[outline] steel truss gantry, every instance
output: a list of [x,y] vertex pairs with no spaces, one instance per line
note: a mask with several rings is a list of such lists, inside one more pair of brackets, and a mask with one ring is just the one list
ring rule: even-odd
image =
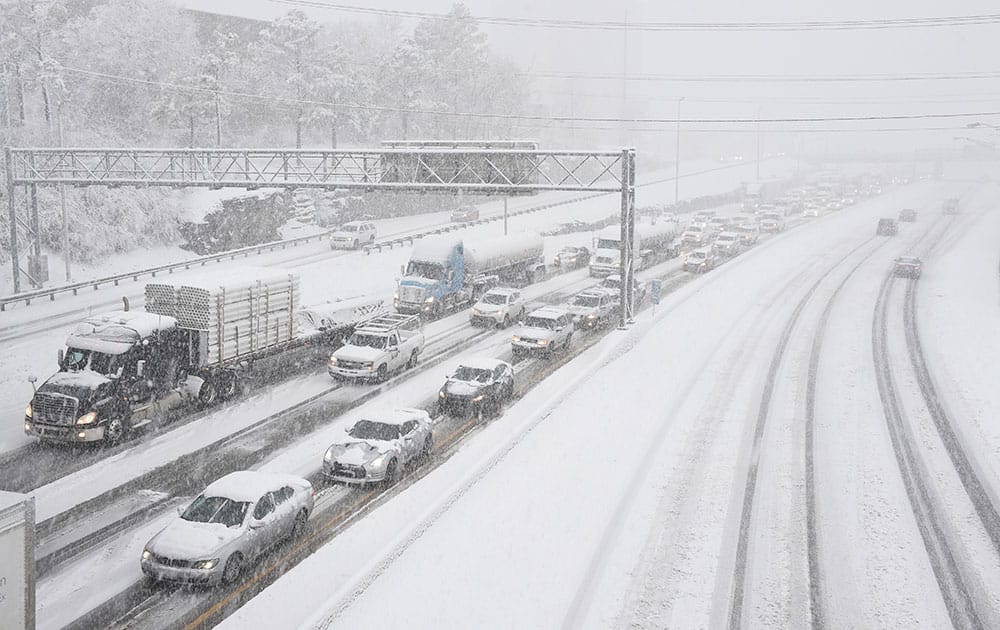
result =
[[520,195],[549,191],[619,192],[621,196],[622,242],[622,324],[633,319],[632,283],[635,194],[635,149],[616,151],[548,151],[535,149],[480,147],[461,142],[450,148],[436,144],[427,147],[344,150],[96,148],[5,148],[5,156],[11,255],[14,291],[20,292],[22,275],[34,286],[41,286],[33,268],[24,269],[22,257],[40,258],[41,250],[37,187],[46,185],[101,186],[234,187],[249,189],[283,187],[475,194]]

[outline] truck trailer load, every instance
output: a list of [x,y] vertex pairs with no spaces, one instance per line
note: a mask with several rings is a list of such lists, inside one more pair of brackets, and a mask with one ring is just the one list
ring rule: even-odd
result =
[[543,238],[531,232],[478,240],[466,240],[456,236],[430,237],[416,242],[394,299],[394,307],[401,313],[421,313],[438,316],[446,311],[471,305],[481,293],[498,284],[531,283],[544,271]]
[[361,299],[336,314],[328,312],[326,321],[315,311],[311,312],[313,325],[300,329],[299,281],[296,275],[265,270],[243,270],[239,276],[208,274],[172,283],[154,282],[146,286],[146,312],[125,309],[86,317],[67,338],[65,350],[59,350],[58,371],[38,387],[25,411],[24,431],[43,440],[68,442],[121,441],[132,429],[162,421],[185,407],[205,407],[239,394],[245,373],[255,371],[265,377],[323,363],[357,324],[385,307],[380,299],[366,308]]
[[[633,250],[636,270],[649,266],[658,259],[672,257],[677,255],[673,242],[678,233],[678,224],[673,219],[655,224],[635,224]],[[595,252],[589,267],[591,276],[604,278],[609,275],[621,273],[620,249],[621,245],[621,226],[609,226],[598,233],[594,243]]]

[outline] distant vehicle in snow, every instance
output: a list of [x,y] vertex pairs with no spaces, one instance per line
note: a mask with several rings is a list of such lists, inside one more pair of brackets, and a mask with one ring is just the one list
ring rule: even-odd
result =
[[506,328],[516,321],[523,319],[526,309],[526,303],[519,289],[503,287],[495,287],[484,294],[471,309],[469,315],[472,326],[487,325],[494,325]]
[[722,233],[717,237],[712,246],[713,251],[720,255],[730,257],[739,254],[742,248],[740,235],[733,231],[728,231]]
[[620,307],[620,294],[615,295],[613,291],[597,287],[582,292],[573,297],[570,301],[567,308],[573,314],[575,327],[580,329],[587,328],[593,328],[609,324],[613,321]]
[[[621,276],[616,273],[605,278],[598,286],[603,289],[610,291],[616,303],[620,301],[621,286],[622,284]],[[645,284],[638,281],[633,274],[633,289],[634,305],[637,306],[643,302],[646,296],[647,288]]]
[[896,220],[891,218],[881,218],[878,222],[876,233],[877,235],[888,236],[896,235],[898,231],[898,225]]
[[557,266],[566,269],[585,267],[589,265],[591,255],[589,249],[585,247],[570,246],[566,246],[556,255],[554,261]]
[[900,257],[895,259],[893,267],[893,272],[895,276],[913,278],[915,279],[920,277],[922,272],[922,261],[916,257]]
[[683,266],[683,270],[698,273],[703,273],[716,267],[716,259],[715,255],[710,247],[697,249],[687,254]]
[[376,230],[375,225],[369,222],[358,221],[356,222],[350,222],[345,224],[330,234],[330,243],[331,249],[356,249],[363,245],[374,243],[376,236]]
[[144,546],[140,563],[143,574],[151,580],[211,585],[234,583],[254,560],[284,540],[293,539],[303,533],[314,503],[313,488],[307,480],[290,475],[257,471],[238,471],[225,476],[210,485]]
[[448,376],[438,395],[438,407],[442,414],[456,416],[474,416],[479,417],[499,414],[503,404],[513,398],[514,386],[514,368],[507,362],[491,358],[473,358],[462,361],[453,374]]
[[898,220],[902,222],[915,222],[917,219],[917,211],[913,209],[900,209]]
[[959,213],[959,205],[960,201],[959,198],[952,197],[945,199],[942,205],[942,210],[943,214],[949,214],[953,215]]
[[479,210],[476,206],[464,206],[453,210],[450,216],[450,220],[453,222],[469,222],[478,220],[480,215]]
[[522,324],[517,328],[512,336],[512,352],[516,358],[531,353],[541,353],[550,357],[555,351],[569,347],[574,332],[573,315],[565,309],[554,307],[544,307],[534,311],[528,315]]
[[776,212],[768,212],[760,215],[759,227],[761,232],[777,233],[785,229],[784,215]]
[[384,415],[360,420],[347,430],[347,437],[331,445],[324,454],[322,471],[326,478],[349,484],[364,484],[381,482],[392,484],[400,479],[405,468],[415,462],[429,457],[433,448],[432,422],[428,413],[421,409],[400,408]]
[[750,223],[746,223],[733,227],[732,231],[739,235],[741,243],[746,247],[752,246],[758,242],[760,230],[756,224]]

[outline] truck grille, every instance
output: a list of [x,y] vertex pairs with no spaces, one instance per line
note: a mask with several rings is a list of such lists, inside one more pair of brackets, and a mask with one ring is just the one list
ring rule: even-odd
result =
[[342,360],[338,360],[337,367],[347,370],[359,370],[366,369],[366,365],[360,362]]
[[410,303],[422,303],[424,300],[424,290],[422,287],[404,286],[399,287],[399,297],[400,301]]
[[64,425],[73,425],[78,415],[78,407],[79,403],[76,398],[59,394],[49,393],[36,393],[32,403],[32,416],[35,422]]

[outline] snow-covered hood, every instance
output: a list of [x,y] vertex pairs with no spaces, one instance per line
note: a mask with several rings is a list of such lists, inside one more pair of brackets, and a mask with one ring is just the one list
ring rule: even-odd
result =
[[597,306],[591,307],[579,305],[568,305],[567,310],[572,314],[578,316],[584,316],[593,313],[597,310]]
[[480,313],[491,314],[497,313],[504,309],[504,305],[498,305],[490,304],[482,302],[479,302],[474,305],[474,309]]
[[524,327],[517,330],[514,335],[519,337],[523,337],[531,339],[543,339],[550,340],[555,337],[556,331],[544,328],[532,327]]
[[445,392],[450,395],[464,397],[473,396],[486,384],[459,380],[450,379],[445,383],[444,388]]
[[385,351],[368,346],[363,346],[345,345],[332,354],[339,360],[344,360],[361,362],[374,361],[384,356]]
[[437,281],[417,276],[405,276],[399,281],[400,286],[417,287],[427,289],[433,288],[437,283]]
[[65,389],[73,389],[77,388],[95,391],[100,387],[111,381],[108,377],[92,370],[80,370],[78,371],[61,371],[56,373],[47,380],[39,390],[50,389],[56,390]]
[[341,464],[354,465],[364,465],[383,455],[396,449],[396,441],[364,440],[355,440],[350,442],[335,444],[330,447],[333,459]]
[[195,561],[215,558],[225,546],[240,538],[243,532],[240,527],[230,527],[217,523],[200,523],[177,518],[157,535],[153,537],[147,545],[147,549],[159,556],[175,559]]

